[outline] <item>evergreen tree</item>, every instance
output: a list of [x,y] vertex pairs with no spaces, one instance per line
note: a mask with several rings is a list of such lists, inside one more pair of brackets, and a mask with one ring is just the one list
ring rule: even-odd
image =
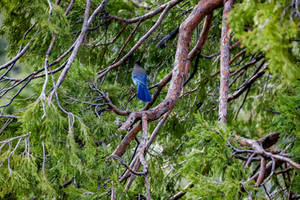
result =
[[[34,2],[27,0],[1,0],[0,5],[0,35],[5,41],[0,42],[0,199],[194,199],[300,199],[300,193],[300,45],[300,2],[296,0],[246,0],[242,1],[224,0],[159,0],[85,0],[71,1],[51,0]],[[137,89],[130,78],[133,66],[139,60],[148,74],[148,88],[153,97],[150,103],[141,102],[136,95]],[[1,58],[6,54],[5,62]]]

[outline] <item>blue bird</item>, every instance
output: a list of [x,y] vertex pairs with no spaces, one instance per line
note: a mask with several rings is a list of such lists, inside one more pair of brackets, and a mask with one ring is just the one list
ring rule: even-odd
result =
[[134,65],[134,67],[132,73],[132,79],[135,85],[137,85],[138,89],[137,90],[137,97],[141,100],[145,102],[149,102],[153,99],[152,98],[150,94],[150,93],[147,88],[148,86],[147,79],[147,75],[145,69],[142,68],[139,62],[136,62]]

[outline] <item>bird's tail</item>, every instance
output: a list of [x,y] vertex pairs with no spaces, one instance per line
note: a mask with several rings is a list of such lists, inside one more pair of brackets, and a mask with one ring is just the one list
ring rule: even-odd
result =
[[143,86],[145,85],[138,84],[138,88],[137,95],[139,99],[145,102],[150,102],[152,99],[151,95],[147,88],[148,87]]

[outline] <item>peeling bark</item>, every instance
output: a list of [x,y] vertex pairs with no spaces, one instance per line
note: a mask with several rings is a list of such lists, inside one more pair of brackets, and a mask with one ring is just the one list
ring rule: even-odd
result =
[[227,23],[227,19],[229,14],[232,9],[233,4],[233,0],[227,0],[224,5],[223,16],[222,20],[223,20],[222,32],[221,37],[221,46],[220,53],[221,51],[220,72],[220,84],[219,105],[219,116],[218,120],[222,123],[226,123],[227,119],[228,101],[229,79],[229,75],[230,49],[230,37],[229,26]]

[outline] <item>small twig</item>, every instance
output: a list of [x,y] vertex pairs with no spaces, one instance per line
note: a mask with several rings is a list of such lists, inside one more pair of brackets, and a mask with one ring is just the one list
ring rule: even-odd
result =
[[29,136],[29,132],[28,134],[25,134],[23,135],[10,138],[3,141],[0,141],[0,144],[3,144],[8,143],[16,139],[24,138],[25,137]]
[[[129,190],[129,189],[133,182],[135,176],[133,175],[131,175],[128,182],[127,183],[125,187],[125,190]],[[140,161],[137,157],[136,155],[136,159],[133,160],[134,165],[133,169],[135,170],[139,170],[137,169],[139,168],[141,163],[140,162]]]
[[179,27],[176,27],[175,29],[171,31],[168,35],[164,36],[156,45],[155,48],[158,49],[156,48],[161,48],[161,49],[165,47],[166,47],[167,42],[175,38],[179,31]]
[[44,141],[42,141],[43,155],[43,159],[42,168],[43,176],[46,180],[45,168],[46,156],[45,150],[45,146]]
[[12,150],[7,158],[7,162],[9,173],[10,176],[12,172],[12,171],[10,167],[10,158],[14,152],[15,152],[18,147],[20,143],[23,138],[19,138],[18,142],[13,150],[13,152]]
[[159,122],[153,131],[146,145],[146,150],[147,152],[149,148],[151,144],[152,144],[156,137],[158,133],[158,132],[161,128],[169,116],[169,114],[172,112],[170,111],[166,113],[165,113],[163,117]]
[[75,0],[71,0],[68,6],[68,7],[65,12],[65,16],[69,16],[68,15],[73,6]]
[[6,118],[17,119],[20,117],[13,115],[0,115],[0,118]]
[[51,2],[49,1],[51,0],[47,0],[49,7],[49,13],[48,18],[48,22],[50,22],[50,18],[52,14],[52,11],[53,7]]
[[264,190],[267,195],[269,199],[270,200],[271,200],[271,197],[264,184],[262,185],[264,189]]
[[[220,55],[220,52],[210,55],[205,55],[201,54],[199,55],[203,58],[211,58],[216,57]],[[241,44],[241,40],[238,41],[234,43],[234,44],[230,46],[230,50],[240,45]]]
[[256,154],[255,152],[251,154],[248,159],[245,165],[247,167],[249,167],[251,162],[252,162],[253,157],[257,155]]
[[146,190],[147,194],[147,198],[145,199],[150,200],[151,200],[150,193],[150,184],[148,178],[148,176],[146,175],[144,175]]
[[3,127],[2,127],[0,131],[0,136],[4,131],[7,127],[8,127],[10,123],[12,123],[14,119],[13,118],[9,118],[5,123]]
[[[30,82],[32,80],[33,74],[31,74],[31,75],[25,78],[22,82],[26,80],[26,81],[22,87],[16,92],[14,96],[11,97],[9,102],[7,104],[1,105],[0,104],[0,108],[9,106],[20,93]],[[1,95],[2,96],[5,94]]]
[[277,175],[286,173],[294,169],[291,167],[287,168],[286,168],[282,170],[275,172],[274,171],[274,175]]
[[266,65],[263,69],[255,74],[254,74],[246,81],[242,85],[239,89],[230,96],[228,98],[228,102],[237,98],[247,89],[259,78],[264,75],[265,71],[267,68],[267,67]]
[[264,185],[264,183],[266,183],[273,175],[275,171],[276,162],[274,158],[272,156],[271,160],[272,159],[271,163],[272,161],[272,165],[271,172],[267,178],[265,178],[262,184]]
[[[119,52],[117,57],[114,59],[113,64],[116,63],[116,62],[119,58],[121,54],[125,48],[132,37],[141,23],[141,21],[139,21],[134,28],[127,38],[123,45],[122,46]],[[128,25],[127,23],[126,25]]]
[[173,196],[168,199],[170,200],[175,200],[179,199],[185,195],[186,194],[186,190],[195,186],[194,185],[193,183],[189,183],[188,185],[185,185],[187,186],[183,189],[184,190],[179,192]]
[[251,88],[251,85],[250,85],[247,90],[242,102],[242,103],[238,109],[234,117],[234,120],[236,120],[240,111],[244,104],[246,100],[248,94]]
[[128,0],[129,2],[133,2],[132,3],[136,8],[140,8],[141,7],[145,9],[149,10],[152,8],[149,6],[147,6],[139,4],[133,0]]
[[111,200],[117,200],[116,197],[116,193],[114,189],[112,187],[111,192]]
[[137,172],[134,170],[123,161],[119,156],[115,155],[111,155],[108,157],[112,158],[117,159],[121,164],[127,168],[127,171],[128,169],[131,173],[135,175],[142,176],[146,174],[145,172]]
[[102,45],[109,45],[114,43],[120,36],[127,27],[128,25],[128,23],[125,23],[122,28],[119,32],[115,37],[113,37],[115,38],[110,41],[105,43],[101,43],[99,42],[92,46],[95,47]]

